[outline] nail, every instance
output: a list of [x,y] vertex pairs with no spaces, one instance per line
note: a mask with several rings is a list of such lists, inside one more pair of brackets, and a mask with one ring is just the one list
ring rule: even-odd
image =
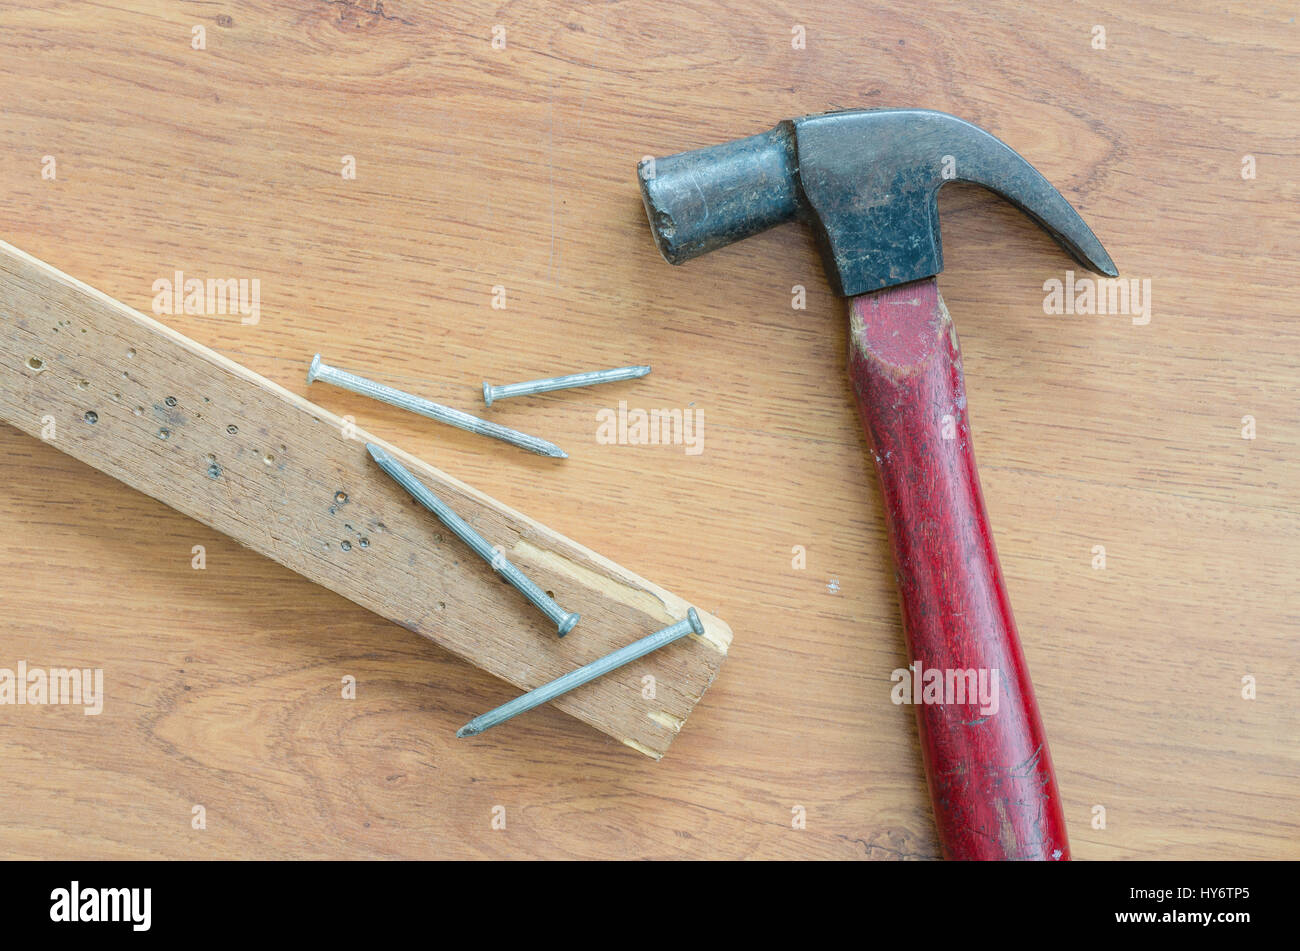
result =
[[470,721],[457,731],[457,737],[474,736],[582,685],[692,633],[703,636],[704,628],[694,607],[688,610],[687,618],[560,677]]
[[489,436],[544,456],[567,459],[567,452],[550,442],[479,418],[423,398],[406,393],[323,363],[319,353],[312,360],[307,378],[309,384],[318,380],[370,397],[476,434]]
[[640,378],[651,372],[651,366],[642,365],[603,370],[585,372],[524,382],[493,386],[484,380],[483,387],[484,403],[489,407],[496,400],[512,397],[569,388],[583,387],[598,384]]
[[580,614],[567,612],[481,536],[386,451],[374,444],[367,443],[366,448],[376,463],[420,504],[437,516],[440,521],[557,625],[558,635],[563,638],[579,622]]

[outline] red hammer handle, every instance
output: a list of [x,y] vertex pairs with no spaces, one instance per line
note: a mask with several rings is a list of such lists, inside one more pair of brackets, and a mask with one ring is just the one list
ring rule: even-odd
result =
[[1067,859],[1069,851],[1057,784],[989,526],[972,450],[960,353],[955,330],[933,277],[852,298],[850,314],[850,368],[864,429],[875,460],[887,514],[910,662],[921,664],[919,678],[909,670],[908,687],[921,686],[921,696],[913,696],[930,792],[944,855],[952,859]]

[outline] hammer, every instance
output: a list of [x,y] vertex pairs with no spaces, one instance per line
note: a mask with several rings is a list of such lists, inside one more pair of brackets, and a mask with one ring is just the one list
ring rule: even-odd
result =
[[[936,194],[947,180],[974,182],[1002,196],[1034,220],[1083,266],[1114,278],[1118,271],[1094,234],[1064,197],[1021,156],[990,133],[951,115],[928,110],[888,109],[836,112],[783,121],[767,132],[721,145],[640,162],[638,172],[644,203],[658,249],[674,265],[792,219],[806,220],[814,232],[832,289],[849,300],[849,368],[864,431],[875,462],[885,507],[912,673],[923,689],[912,699],[942,851],[950,859],[1069,859],[1068,839],[1051,759],[989,527],[972,448],[960,351],[954,325],[933,278],[943,269]],[[995,686],[990,704],[977,699],[980,683]]]

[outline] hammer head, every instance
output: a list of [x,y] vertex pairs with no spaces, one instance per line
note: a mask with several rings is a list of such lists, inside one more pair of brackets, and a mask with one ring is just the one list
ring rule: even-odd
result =
[[1039,224],[1083,266],[1116,277],[1116,267],[1094,234],[1060,193],[1022,157],[997,138],[967,122],[938,111],[890,109],[837,112],[783,121],[770,131],[724,144],[642,162],[638,168],[644,203],[658,247],[667,261],[676,264],[794,218],[806,219],[814,230],[832,288],[842,296],[852,296],[936,275],[943,268],[936,193],[947,180],[974,182],[1002,195]]

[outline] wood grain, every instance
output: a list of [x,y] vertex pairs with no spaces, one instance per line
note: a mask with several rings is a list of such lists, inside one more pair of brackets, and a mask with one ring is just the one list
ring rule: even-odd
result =
[[[418,507],[365,453],[368,433],[0,241],[0,418],[301,574],[520,687],[530,690],[683,617],[690,604],[423,462],[380,442],[438,496],[539,586],[586,621],[566,638],[463,543]],[[605,678],[555,700],[555,705],[648,756],[661,757],[718,671],[732,634],[718,619],[703,615],[704,635],[689,635],[698,649],[655,652],[622,677]],[[653,697],[640,688],[643,677],[655,678]]]
[[[303,362],[316,352],[462,409],[479,407],[478,384],[637,362],[655,369],[637,382],[500,403],[491,418],[551,438],[572,453],[562,469],[342,392],[311,393],[314,402],[728,620],[738,635],[721,674],[664,760],[654,764],[555,710],[538,710],[468,744],[450,733],[515,689],[24,434],[0,425],[0,574],[6,610],[0,662],[104,667],[108,699],[98,718],[64,707],[0,707],[0,851],[12,856],[241,856],[907,858],[938,856],[911,709],[890,703],[890,671],[907,665],[882,510],[846,375],[847,313],[827,289],[810,235],[793,224],[672,269],[655,252],[637,192],[636,161],[768,129],[780,118],[838,108],[938,108],[982,125],[1027,157],[1082,212],[1126,277],[1151,280],[1150,316],[1044,313],[1045,283],[1073,264],[1021,214],[975,188],[945,187],[940,202],[946,268],[938,283],[961,336],[973,434],[990,521],[1051,746],[1074,858],[1300,858],[1300,711],[1298,310],[1297,27],[1285,7],[1156,3],[767,3],[455,3],[229,0],[195,3],[0,3],[0,237],[148,314],[154,281],[174,274],[261,279],[260,322],[197,314],[158,315],[171,328],[301,395]],[[704,410],[704,450],[598,443],[596,412],[628,405]],[[190,568],[194,544],[207,547],[206,571]],[[357,678],[356,700],[339,697],[342,676]]]

